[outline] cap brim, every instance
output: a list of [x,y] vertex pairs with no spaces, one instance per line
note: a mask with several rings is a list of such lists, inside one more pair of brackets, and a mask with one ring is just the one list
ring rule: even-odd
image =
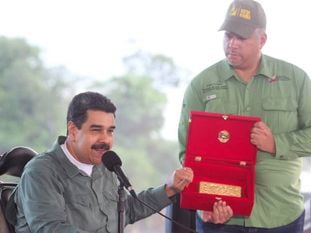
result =
[[219,31],[227,31],[235,34],[242,37],[243,38],[249,38],[255,30],[253,26],[243,24],[243,23],[232,20],[226,20],[220,28]]

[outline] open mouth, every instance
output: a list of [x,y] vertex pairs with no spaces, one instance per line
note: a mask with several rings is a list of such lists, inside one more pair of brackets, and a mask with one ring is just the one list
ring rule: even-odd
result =
[[98,149],[94,150],[93,148],[94,153],[95,151],[95,156],[99,159],[100,157],[100,160],[103,155],[107,150],[102,149]]
[[96,157],[100,157],[101,158],[104,153],[110,149],[110,146],[109,145],[105,143],[100,143],[102,144],[96,144],[92,145],[91,149],[96,153]]

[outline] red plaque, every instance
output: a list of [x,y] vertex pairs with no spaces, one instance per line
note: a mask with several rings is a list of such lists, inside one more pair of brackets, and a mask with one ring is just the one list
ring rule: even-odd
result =
[[181,208],[204,210],[211,211],[215,201],[221,199],[225,201],[233,209],[234,215],[249,216],[251,213],[254,201],[255,171],[256,155],[257,149],[250,141],[250,133],[254,123],[260,121],[260,117],[234,115],[230,114],[226,115],[218,113],[192,111],[190,115],[187,142],[185,155],[184,166],[191,167],[194,172],[194,180],[181,194]]

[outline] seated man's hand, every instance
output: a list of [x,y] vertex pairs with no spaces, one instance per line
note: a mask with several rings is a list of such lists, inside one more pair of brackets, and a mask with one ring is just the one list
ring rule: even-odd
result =
[[170,197],[180,192],[187,186],[192,182],[193,178],[193,172],[191,168],[185,167],[175,171],[171,180],[166,186],[165,190],[168,196],[169,197]]
[[229,220],[233,215],[233,212],[230,206],[226,205],[226,202],[220,200],[220,201],[215,202],[213,207],[213,211],[201,211],[200,213],[201,217],[204,222],[208,222],[216,224],[222,224]]

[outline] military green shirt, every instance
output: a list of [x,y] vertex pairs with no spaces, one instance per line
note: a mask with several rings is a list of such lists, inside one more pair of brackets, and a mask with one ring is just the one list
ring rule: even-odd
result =
[[[15,195],[15,201],[17,205],[17,222],[15,228],[17,233],[37,232],[42,233],[60,232],[69,233],[85,233],[89,232],[104,233],[114,233],[118,232],[118,183],[115,174],[111,172],[103,165],[94,166],[91,176],[87,175],[70,162],[63,152],[60,146],[65,141],[65,137],[60,137],[57,142],[50,151],[38,156],[28,163],[24,171]],[[148,216],[155,212],[147,208],[132,197],[127,195],[125,206],[125,225],[131,223]],[[157,210],[159,210],[171,203],[164,190],[164,186],[154,189],[151,188],[138,194],[138,198],[151,206]]]
[[262,54],[260,67],[257,74],[247,83],[242,81],[227,62],[223,60],[206,69],[193,79],[185,92],[178,132],[180,147],[180,158],[182,163],[184,156],[190,110],[194,110],[253,116],[259,116],[271,129],[275,138],[276,148],[276,156],[258,150],[257,156],[256,169],[255,203],[250,217],[234,217],[227,223],[255,227],[271,228],[285,225],[295,220],[303,212],[303,197],[300,193],[300,176],[302,165],[301,157],[311,155],[311,83],[309,78],[303,70],[289,63]]

